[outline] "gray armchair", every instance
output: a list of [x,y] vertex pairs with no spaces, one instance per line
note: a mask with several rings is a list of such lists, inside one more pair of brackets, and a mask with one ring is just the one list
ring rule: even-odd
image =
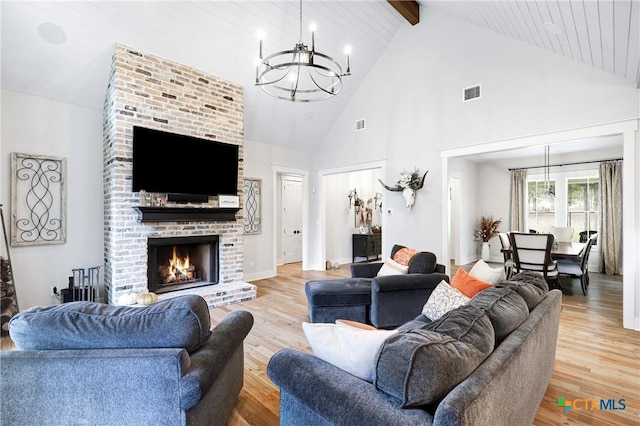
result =
[[[413,256],[409,262],[408,274],[376,277],[376,275],[382,266],[383,262],[351,264],[351,278],[334,280],[307,281],[305,289],[307,295],[310,318],[311,322],[333,322],[337,319],[346,319],[368,323],[380,328],[392,328],[405,323],[419,315],[430,294],[442,280],[449,282],[449,278],[445,273],[445,266],[437,263],[435,254],[429,252],[420,252]],[[394,245],[391,251],[391,257],[404,246]]]
[[210,331],[208,308],[205,301],[198,296],[183,296],[143,308],[121,307],[83,302],[75,302],[22,312],[12,319],[10,331],[18,347],[26,350],[0,351],[0,389],[1,423],[9,425],[46,424],[138,425],[225,425],[243,385],[244,357],[243,342],[253,325],[253,317],[246,311],[233,311]]

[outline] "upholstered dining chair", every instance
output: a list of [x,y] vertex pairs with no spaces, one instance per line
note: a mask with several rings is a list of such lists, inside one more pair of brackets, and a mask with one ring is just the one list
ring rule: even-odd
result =
[[[591,231],[583,231],[579,232],[579,242],[583,243],[587,243],[588,239],[589,239],[595,234],[597,234],[597,231],[593,230]],[[595,238],[593,244],[596,244],[597,240],[597,238]]]
[[552,287],[559,287],[557,263],[551,259],[551,251],[554,241],[554,236],[551,234],[532,234],[528,233],[510,232],[509,237],[512,249],[512,254],[515,266],[518,272],[527,271],[533,271],[542,274],[546,282]]
[[559,259],[557,262],[559,274],[579,277],[581,281],[581,286],[583,294],[586,295],[589,283],[588,264],[589,257],[592,247],[596,240],[597,235],[592,235],[588,240],[580,255],[579,261],[568,259]]
[[508,233],[502,232],[498,234],[502,247],[502,251],[504,259],[504,266],[505,276],[508,280],[514,272],[516,266],[512,256],[511,245]]

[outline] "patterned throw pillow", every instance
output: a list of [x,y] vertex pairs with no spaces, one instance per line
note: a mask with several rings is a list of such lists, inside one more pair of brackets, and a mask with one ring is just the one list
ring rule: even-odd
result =
[[406,248],[406,247],[399,250],[394,254],[393,259],[396,262],[402,265],[407,266],[408,266],[409,261],[413,255],[415,255],[419,251],[409,248]]
[[446,313],[458,307],[466,304],[470,299],[458,290],[450,286],[444,279],[431,294],[427,302],[423,307],[422,314],[424,315],[433,321],[439,318]]
[[384,263],[378,272],[376,276],[400,275],[408,273],[408,266],[400,264],[393,260],[389,258]]

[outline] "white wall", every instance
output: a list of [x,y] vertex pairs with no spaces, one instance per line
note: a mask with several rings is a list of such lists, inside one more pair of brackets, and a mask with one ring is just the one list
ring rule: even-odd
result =
[[[349,208],[349,200],[348,195],[350,190],[357,189],[358,197],[363,199],[365,203],[374,196],[376,192],[382,193],[384,190],[378,181],[382,176],[380,168],[350,172],[334,174],[324,176],[323,186],[325,201],[326,237],[325,241],[326,249],[326,260],[343,264],[352,262],[352,234],[361,232],[355,226],[355,211],[354,207]],[[381,214],[378,210],[373,212],[372,225],[381,225]]]
[[83,268],[103,265],[103,213],[102,158],[102,111],[2,90],[2,153],[1,196],[8,233],[10,216],[10,152],[16,152],[63,157],[67,158],[67,223],[66,244],[10,247],[16,289],[20,310],[39,305],[48,305],[56,301],[52,297],[52,286],[66,287],[73,268]]
[[275,276],[276,272],[273,265],[274,248],[273,241],[276,236],[273,227],[273,216],[274,212],[273,197],[274,189],[279,190],[280,181],[273,182],[273,166],[293,167],[307,170],[311,168],[310,154],[305,152],[273,146],[258,142],[245,140],[244,147],[244,176],[262,179],[262,234],[244,236],[244,280],[249,281]]
[[[328,133],[314,159],[316,170],[387,158],[385,181],[394,182],[401,172],[416,167],[429,171],[423,189],[419,191],[413,211],[406,212],[397,198],[386,196],[385,207],[392,207],[393,213],[387,216],[383,251],[388,251],[394,242],[432,250],[440,259],[442,255],[442,228],[446,221],[442,216],[442,190],[439,150],[638,117],[638,91],[630,82],[602,71],[430,11],[417,26],[402,27]],[[465,104],[461,101],[463,87],[482,83],[482,98]],[[365,117],[368,129],[356,133],[353,129],[354,120]]]

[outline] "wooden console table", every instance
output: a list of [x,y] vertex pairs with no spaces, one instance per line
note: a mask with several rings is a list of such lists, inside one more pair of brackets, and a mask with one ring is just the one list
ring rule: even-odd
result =
[[373,256],[373,260],[377,260],[381,254],[382,245],[381,242],[381,233],[377,234],[352,234],[352,262],[355,262],[356,257],[365,257],[367,261],[372,261],[371,257]]

